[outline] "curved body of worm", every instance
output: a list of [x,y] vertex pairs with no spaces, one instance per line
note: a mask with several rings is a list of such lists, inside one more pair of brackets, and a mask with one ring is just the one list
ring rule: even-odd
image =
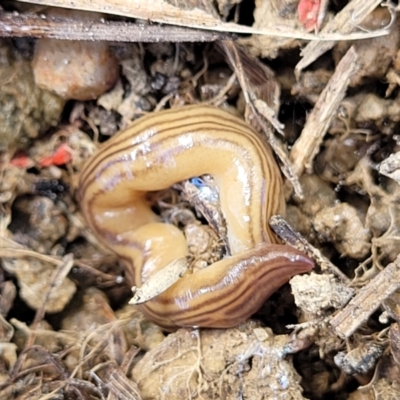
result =
[[128,128],[112,137],[87,163],[80,174],[79,197],[82,211],[90,227],[98,238],[126,262],[127,276],[133,285],[139,286],[155,273],[176,259],[186,257],[188,250],[183,233],[173,225],[161,223],[146,200],[146,192],[165,189],[177,182],[204,174],[210,174],[218,187],[222,212],[227,224],[227,236],[232,255],[190,275],[186,275],[164,292],[139,307],[152,320],[167,329],[174,329],[179,326],[232,327],[246,319],[259,308],[268,297],[295,274],[309,271],[313,266],[312,261],[300,252],[290,247],[276,244],[276,239],[268,224],[269,216],[284,212],[284,201],[281,176],[270,149],[245,122],[217,108],[209,106],[187,106],[182,108],[153,113],[139,119]]

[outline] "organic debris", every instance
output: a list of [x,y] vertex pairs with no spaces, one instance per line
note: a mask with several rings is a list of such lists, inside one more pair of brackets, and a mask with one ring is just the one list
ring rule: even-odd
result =
[[[245,0],[132,2],[128,10],[125,0],[99,1],[34,0],[41,7],[22,1],[3,1],[0,10],[0,224],[0,399],[11,399],[244,399],[399,398],[400,344],[400,251],[400,153],[398,132],[400,124],[400,64],[399,7],[376,0],[353,0],[346,2],[321,0],[249,1]],[[253,318],[232,329],[184,328],[168,334],[147,319],[128,301],[132,296],[124,264],[93,235],[79,210],[77,177],[86,161],[108,138],[148,112],[203,102],[217,106],[243,118],[269,142],[285,178],[286,215],[271,218],[270,224],[280,239],[311,256],[317,265],[312,273],[295,277],[271,297]],[[137,289],[136,303],[148,301],[182,277],[230,255],[227,226],[213,177],[203,174],[148,196],[153,208],[163,222],[172,224],[184,232],[188,246],[188,257],[176,261]],[[49,5],[73,7],[75,11],[55,11]]]

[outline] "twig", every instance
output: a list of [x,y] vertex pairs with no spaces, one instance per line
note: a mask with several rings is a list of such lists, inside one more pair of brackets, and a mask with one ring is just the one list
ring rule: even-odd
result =
[[[238,46],[231,42],[223,42],[222,46],[227,56],[229,62],[237,77],[243,92],[244,98],[249,109],[251,124],[259,128],[265,135],[274,152],[281,163],[281,168],[282,172],[292,185],[298,197],[303,198],[302,188],[291,164],[287,153],[280,142],[274,137],[272,126],[276,127],[279,126],[279,121],[275,118],[275,114],[273,108],[273,104],[269,104],[277,101],[272,95],[269,101],[264,101],[264,104],[270,108],[272,117],[267,119],[265,113],[262,116],[259,111],[260,108],[257,95],[253,89],[252,82],[249,82],[249,75],[246,70],[251,68],[257,72],[251,74],[255,79],[264,76],[264,80],[271,80],[276,78],[269,75],[257,66],[257,62],[250,63],[249,56]],[[246,63],[244,65],[243,59]]]
[[400,288],[400,254],[393,263],[391,263],[366,285],[358,293],[349,303],[344,309],[331,318],[330,324],[339,336],[345,338],[353,334],[355,330],[369,318],[371,314],[379,308],[382,302],[386,299],[394,292]]
[[319,97],[317,102],[311,113],[308,117],[300,137],[293,146],[290,156],[295,173],[301,175],[304,169],[311,169],[311,165],[314,158],[318,152],[324,136],[327,131],[340,103],[344,98],[350,79],[357,69],[357,54],[352,46],[343,57],[337,66],[335,72]]
[[110,41],[119,42],[209,42],[217,40],[226,40],[233,39],[234,35],[227,33],[200,30],[182,27],[155,25],[144,23],[137,23],[110,21],[81,21],[70,18],[66,18],[47,16],[39,16],[32,14],[17,14],[0,12],[0,37],[25,37],[50,38],[68,40]]
[[350,282],[349,278],[342,272],[324,256],[322,255],[320,251],[313,246],[301,235],[293,229],[281,216],[277,215],[271,217],[269,223],[271,227],[274,231],[285,243],[290,245],[305,253],[317,262],[323,271],[327,270],[341,279],[343,283],[349,284]]

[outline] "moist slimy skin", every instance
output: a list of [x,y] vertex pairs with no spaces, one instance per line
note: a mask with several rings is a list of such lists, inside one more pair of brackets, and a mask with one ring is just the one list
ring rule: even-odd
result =
[[127,270],[127,277],[132,285],[139,286],[153,274],[177,259],[185,257],[188,253],[185,237],[177,227],[161,222],[146,200],[147,192],[165,189],[180,181],[205,174],[212,176],[219,192],[220,206],[227,225],[227,237],[232,254],[200,271],[185,276],[164,292],[138,307],[153,321],[167,329],[190,326],[225,328],[234,326],[251,316],[274,291],[296,274],[308,271],[313,267],[312,261],[302,253],[288,246],[279,245],[267,222],[273,214],[282,214],[285,208],[281,175],[270,149],[245,122],[215,107],[196,105],[150,114],[137,120],[128,128],[108,140],[86,164],[81,173],[79,184],[79,198],[82,211],[91,229],[101,242],[124,260]]

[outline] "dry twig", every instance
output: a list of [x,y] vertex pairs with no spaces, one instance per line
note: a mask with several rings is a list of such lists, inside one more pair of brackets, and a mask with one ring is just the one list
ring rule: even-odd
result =
[[357,69],[357,54],[352,46],[343,57],[337,66],[335,72],[319,97],[316,104],[308,118],[300,137],[293,146],[290,156],[294,170],[297,175],[301,175],[304,169],[311,169],[311,165],[314,158],[318,152],[323,139],[338,108],[345,95],[350,79]]
[[[260,100],[254,89],[255,87],[249,80],[247,72],[248,65],[246,65],[242,62],[243,58],[247,64],[249,56],[237,46],[230,42],[224,42],[222,46],[226,53],[228,60],[236,75],[241,86],[248,110],[250,123],[254,126],[258,127],[266,137],[273,150],[281,163],[281,168],[283,173],[290,182],[299,198],[303,198],[302,190],[295,172],[291,164],[287,153],[281,143],[274,136],[272,127],[279,128],[280,124],[276,117],[276,113],[272,106],[277,104],[276,99],[272,96],[264,102]],[[260,114],[260,102],[269,110],[269,115]],[[268,77],[261,69],[258,72],[261,76],[265,76],[265,79],[270,79],[273,77]],[[257,63],[253,62],[252,69],[257,68]]]
[[151,25],[147,23],[137,23],[110,21],[81,21],[70,18],[66,18],[47,16],[39,16],[31,14],[0,13],[0,37],[25,37],[48,38],[67,40],[82,40],[105,41],[128,42],[204,42],[219,40],[224,40],[233,39],[232,35],[221,32],[214,32],[182,27],[155,25]]
[[383,301],[389,297],[394,292],[400,288],[400,256],[398,256],[394,262],[390,264],[366,285],[358,293],[349,303],[346,307],[330,319],[330,324],[334,329],[337,334],[341,337],[349,337],[362,323],[366,322],[370,315],[378,309]]
[[318,263],[323,271],[327,270],[341,279],[342,283],[350,283],[349,278],[324,256],[322,255],[320,251],[313,246],[301,235],[293,229],[281,216],[277,215],[271,217],[269,223],[274,232],[286,243],[305,253]]

